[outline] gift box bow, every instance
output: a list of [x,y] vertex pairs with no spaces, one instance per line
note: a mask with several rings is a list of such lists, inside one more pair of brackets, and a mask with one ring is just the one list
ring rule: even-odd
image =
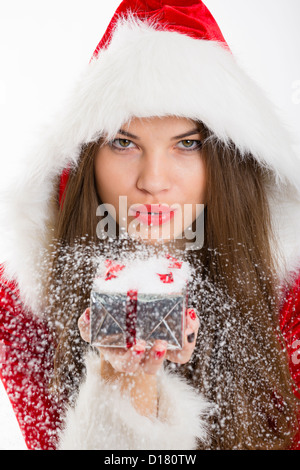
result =
[[[119,264],[111,260],[106,260],[105,265],[107,269],[105,275],[105,280],[109,280],[117,277],[117,273],[122,270],[127,266],[120,264]],[[183,263],[179,261],[175,258],[168,254],[167,253],[166,257],[170,262],[168,268],[169,270],[172,269],[180,269]],[[170,271],[167,273],[157,273],[157,274],[160,278],[160,280],[164,283],[170,283],[174,282],[173,273]]]

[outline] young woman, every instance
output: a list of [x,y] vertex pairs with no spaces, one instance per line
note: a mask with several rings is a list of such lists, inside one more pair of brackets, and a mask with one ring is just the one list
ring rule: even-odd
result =
[[[201,1],[140,1],[133,4],[126,0],[121,3],[56,128],[44,137],[42,146],[20,168],[3,212],[3,255],[0,336],[5,357],[1,366],[1,376],[30,449],[292,449],[299,447],[300,362],[298,353],[300,338],[300,263],[299,222],[300,204],[299,159],[293,152],[289,137],[263,94],[238,66],[212,16]],[[183,349],[170,352],[165,341],[157,340],[150,350],[143,340],[128,349],[91,348],[89,299],[95,272],[94,258],[99,255],[117,260],[125,254],[161,253],[189,262],[193,269]],[[114,209],[112,216],[118,223],[115,237],[99,239],[99,208],[102,204]],[[187,230],[194,227],[199,217],[198,205],[204,205],[204,246],[187,249]],[[135,227],[137,204],[145,208],[145,214],[139,213],[139,231]],[[185,204],[193,208],[185,219]],[[127,204],[125,208],[118,203],[125,197]]]

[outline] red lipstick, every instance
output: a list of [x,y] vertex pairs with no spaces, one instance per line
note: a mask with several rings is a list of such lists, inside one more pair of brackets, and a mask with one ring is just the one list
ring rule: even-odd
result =
[[131,206],[129,210],[129,215],[133,216],[141,222],[149,226],[156,226],[164,224],[170,221],[174,216],[176,209],[171,209],[168,205],[152,204],[146,204],[142,205]]

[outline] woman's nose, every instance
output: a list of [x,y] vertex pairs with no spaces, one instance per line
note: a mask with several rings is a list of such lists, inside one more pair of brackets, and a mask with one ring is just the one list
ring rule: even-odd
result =
[[158,152],[153,152],[143,156],[139,173],[136,185],[139,190],[146,192],[153,195],[157,195],[161,192],[169,190],[171,187],[171,172],[170,163],[166,155]]

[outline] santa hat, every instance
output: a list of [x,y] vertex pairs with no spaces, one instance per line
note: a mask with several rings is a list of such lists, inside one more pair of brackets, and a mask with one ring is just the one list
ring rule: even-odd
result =
[[124,0],[117,9],[103,37],[96,48],[93,57],[97,57],[100,51],[108,47],[110,43],[116,27],[121,17],[125,20],[130,16],[154,24],[163,31],[171,31],[183,34],[193,38],[218,41],[228,47],[228,46],[217,23],[207,8],[202,1],[162,1]]
[[117,9],[86,70],[73,93],[65,118],[61,125],[60,146],[66,159],[76,159],[82,144],[96,139],[104,133],[112,137],[131,116],[142,117],[173,115],[202,121],[218,138],[226,143],[233,141],[242,154],[250,153],[264,166],[272,170],[278,182],[289,182],[300,188],[299,179],[295,172],[295,159],[287,145],[290,139],[276,115],[272,106],[262,91],[242,70],[231,53],[219,27],[211,14],[201,0],[180,1],[138,0],[124,0]]
[[270,196],[274,223],[289,267],[297,265],[299,260],[300,206],[300,162],[292,147],[291,139],[266,96],[253,80],[241,69],[229,48],[216,22],[201,0],[124,0],[119,6],[98,46],[53,127],[44,137],[41,147],[30,155],[21,171],[19,181],[14,190],[9,209],[10,235],[3,246],[7,262],[7,269],[21,284],[26,285],[28,270],[32,270],[38,247],[43,243],[51,218],[49,203],[53,195],[53,182],[62,172],[61,189],[62,194],[67,180],[65,168],[76,165],[83,144],[98,140],[100,136],[114,137],[123,124],[133,117],[148,117],[172,115],[202,121],[224,145],[233,142],[243,157],[252,154],[258,163],[269,170],[275,185]]

